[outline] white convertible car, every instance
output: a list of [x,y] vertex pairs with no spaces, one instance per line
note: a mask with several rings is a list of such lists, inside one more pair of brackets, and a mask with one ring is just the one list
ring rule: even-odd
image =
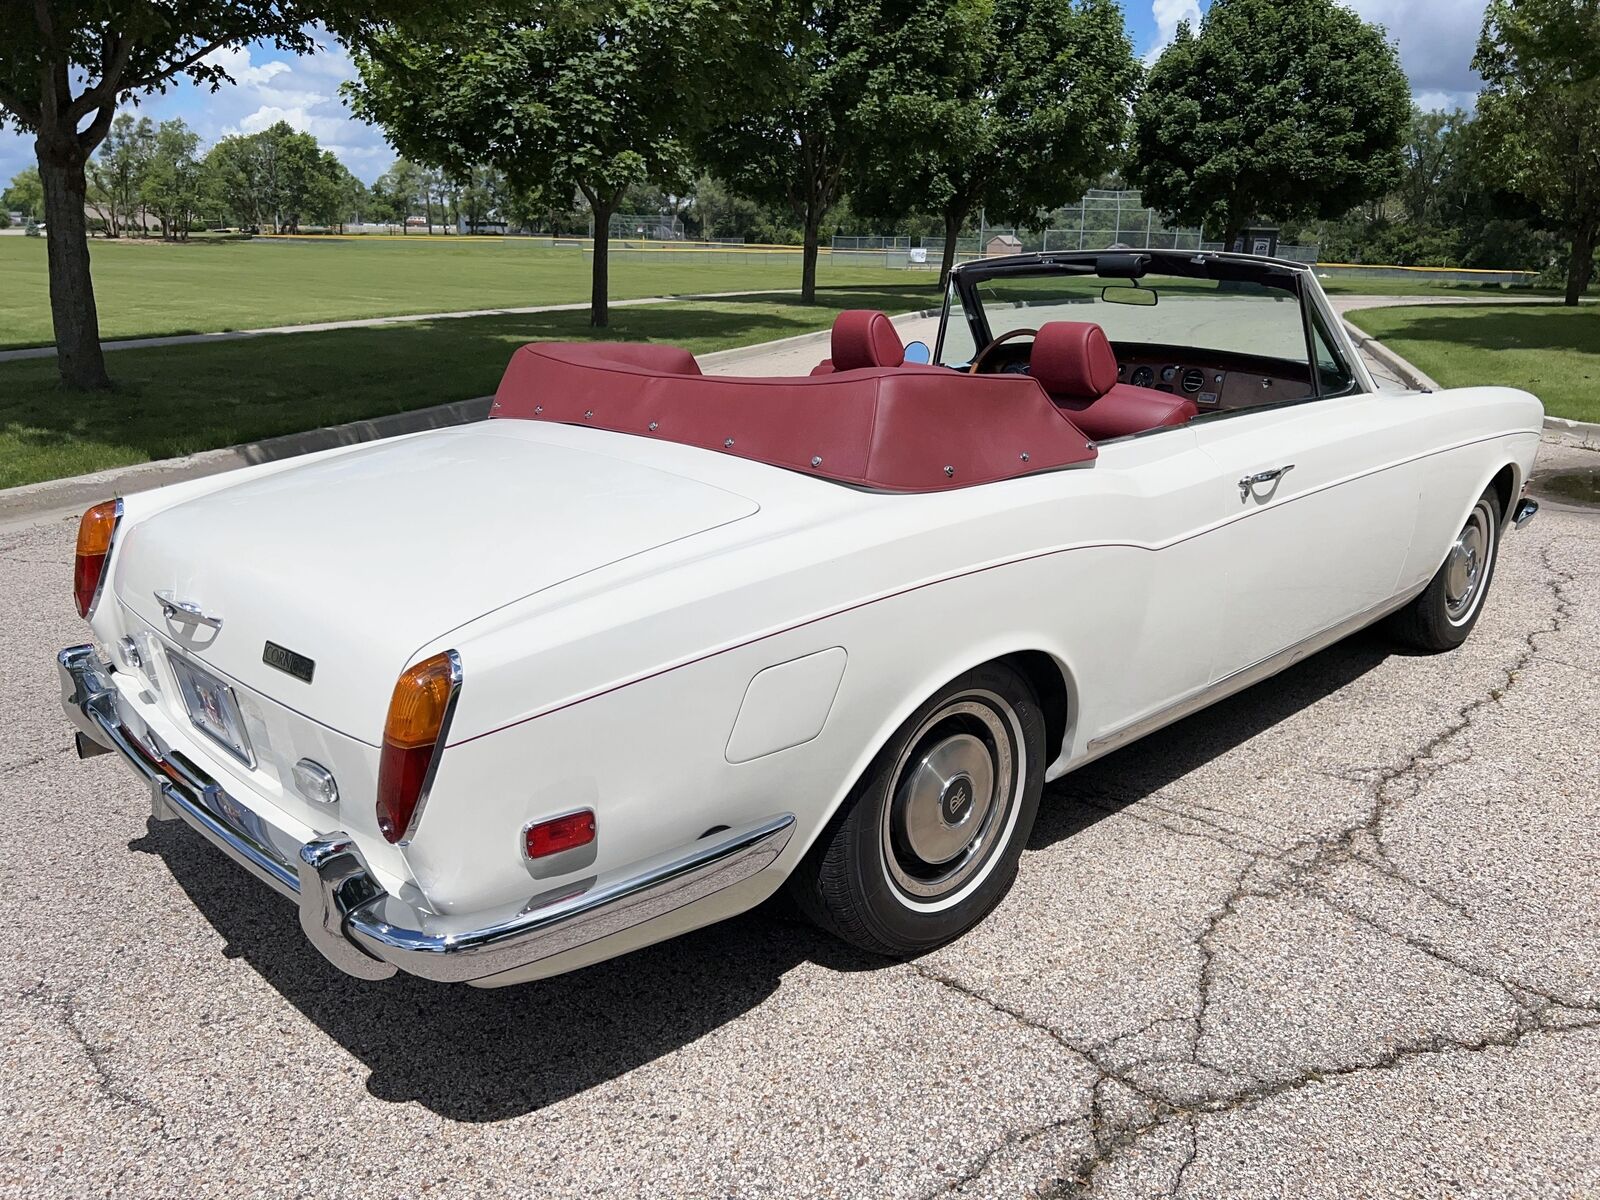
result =
[[179,819],[297,904],[305,935],[338,968],[367,979],[396,972],[495,987],[564,972],[747,910],[786,886],[803,912],[848,942],[888,955],[914,955],[962,934],[998,903],[1015,877],[1045,783],[1380,620],[1427,651],[1458,646],[1481,613],[1504,528],[1534,515],[1521,490],[1539,444],[1542,410],[1534,396],[1501,387],[1378,393],[1306,267],[1217,253],[1110,252],[1022,256],[971,263],[953,273],[936,347],[906,350],[882,313],[846,312],[834,327],[831,358],[803,379],[704,377],[687,351],[639,344],[529,344],[512,356],[488,421],[330,451],[109,501],[83,515],[74,592],[94,637],[59,654],[65,705],[82,755],[116,751],[149,783],[155,818]]

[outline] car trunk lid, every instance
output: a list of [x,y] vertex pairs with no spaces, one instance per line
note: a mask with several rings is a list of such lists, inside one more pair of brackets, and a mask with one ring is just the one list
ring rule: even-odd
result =
[[[118,552],[112,587],[121,602],[201,664],[346,735],[377,744],[394,681],[424,644],[489,611],[608,564],[749,516],[759,507],[745,496],[623,458],[502,434],[491,422],[397,439],[240,482],[134,522]],[[220,626],[199,623],[174,605],[191,605]]]

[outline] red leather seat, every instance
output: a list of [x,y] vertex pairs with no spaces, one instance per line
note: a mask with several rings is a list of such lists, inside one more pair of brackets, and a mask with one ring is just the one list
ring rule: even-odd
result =
[[831,356],[812,370],[811,375],[821,375],[850,370],[900,367],[905,361],[904,346],[891,320],[879,310],[845,310],[835,319],[831,335]]
[[1116,357],[1101,327],[1094,322],[1046,322],[1039,330],[1031,350],[1029,373],[1082,431],[1099,441],[1187,422],[1199,413],[1191,399],[1162,391],[1118,383]]

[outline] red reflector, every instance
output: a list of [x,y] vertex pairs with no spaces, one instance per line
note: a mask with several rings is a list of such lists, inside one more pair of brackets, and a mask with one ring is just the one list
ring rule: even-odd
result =
[[589,844],[594,840],[596,833],[595,812],[587,809],[554,818],[529,826],[525,832],[525,853],[530,859],[544,857]]

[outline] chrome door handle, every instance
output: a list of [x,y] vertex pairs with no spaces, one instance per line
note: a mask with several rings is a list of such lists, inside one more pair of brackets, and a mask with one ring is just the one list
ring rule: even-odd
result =
[[191,625],[202,625],[219,631],[223,622],[222,618],[206,614],[200,606],[192,602],[177,600],[170,591],[157,591],[152,594],[160,606],[165,617],[180,624]]
[[1255,473],[1241,478],[1238,483],[1241,502],[1247,501],[1256,485],[1277,481],[1295,467],[1292,463],[1280,467]]

